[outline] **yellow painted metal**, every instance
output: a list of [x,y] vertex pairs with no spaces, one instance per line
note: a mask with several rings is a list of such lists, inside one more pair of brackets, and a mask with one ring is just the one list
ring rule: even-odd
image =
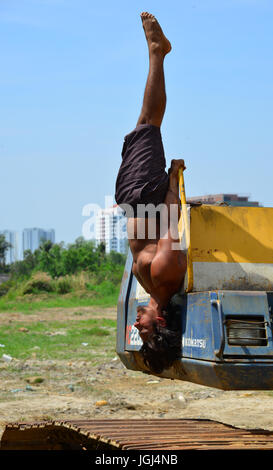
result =
[[191,208],[190,242],[191,250],[192,262],[249,263],[258,263],[273,264],[273,208],[253,207],[242,207],[222,206],[203,205]]
[[185,236],[187,251],[187,286],[186,291],[191,292],[193,288],[193,273],[192,254],[191,247],[190,230],[187,211],[187,207],[185,189],[183,169],[182,167],[179,171],[179,188],[181,203],[181,214],[178,226],[180,242],[183,234],[183,230],[185,230]]

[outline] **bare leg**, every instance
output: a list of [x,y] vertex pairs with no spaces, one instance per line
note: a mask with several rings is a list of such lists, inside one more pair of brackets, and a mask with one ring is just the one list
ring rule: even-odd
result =
[[160,127],[163,119],[166,105],[166,98],[164,72],[163,64],[165,56],[171,49],[171,45],[167,38],[165,37],[159,24],[153,15],[146,12],[141,14],[142,22],[146,37],[149,51],[149,71],[144,94],[143,104],[140,116],[136,125],[143,124],[151,124]]

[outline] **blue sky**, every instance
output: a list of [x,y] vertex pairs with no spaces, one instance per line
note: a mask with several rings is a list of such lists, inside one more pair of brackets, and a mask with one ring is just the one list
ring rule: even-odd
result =
[[139,15],[141,11],[150,11],[158,18],[173,47],[171,54],[166,58],[165,68],[168,102],[162,129],[167,163],[173,158],[184,158],[187,165],[185,179],[187,196],[224,192],[246,193],[266,206],[273,206],[273,135],[272,131],[273,99],[273,2],[269,0],[165,0],[129,2],[124,0],[94,2],[89,0],[0,0],[0,38],[1,60],[0,91],[1,106],[0,123],[0,229],[21,230],[26,227],[55,228],[57,241],[71,242],[81,234],[83,221],[82,207],[90,202],[104,206],[104,196],[114,194],[115,179],[120,163],[120,153],[124,135],[134,128],[140,110],[148,66],[146,45]]

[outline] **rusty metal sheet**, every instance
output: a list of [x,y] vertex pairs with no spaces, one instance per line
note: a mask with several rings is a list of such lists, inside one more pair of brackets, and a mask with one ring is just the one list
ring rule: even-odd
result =
[[108,450],[205,450],[266,449],[273,450],[273,432],[259,429],[249,430],[238,428],[210,420],[180,419],[156,419],[142,420],[138,419],[122,420],[80,420],[26,423],[12,423],[7,425],[3,434],[1,442],[1,450],[36,449],[83,449],[90,450],[99,449]]

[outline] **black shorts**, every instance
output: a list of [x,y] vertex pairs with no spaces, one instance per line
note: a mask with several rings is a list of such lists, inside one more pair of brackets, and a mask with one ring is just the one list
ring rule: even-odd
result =
[[137,204],[152,204],[156,206],[164,202],[165,196],[168,188],[169,180],[167,172],[165,171],[166,163],[161,135],[160,128],[156,126],[148,124],[141,124],[125,137],[122,152],[122,162],[117,176],[115,197],[116,201],[119,206],[130,205],[133,209],[135,217],[137,215]]

